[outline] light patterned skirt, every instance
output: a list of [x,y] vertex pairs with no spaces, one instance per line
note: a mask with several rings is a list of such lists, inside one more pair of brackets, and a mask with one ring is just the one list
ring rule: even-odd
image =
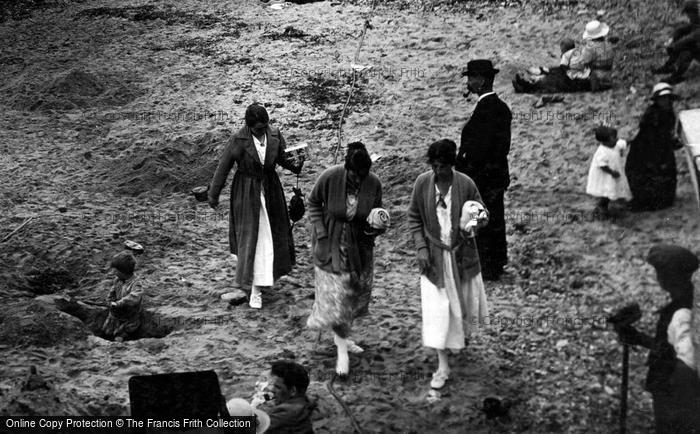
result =
[[422,337],[424,346],[440,350],[449,349],[459,350],[465,347],[465,339],[482,324],[488,318],[488,306],[481,272],[468,279],[464,279],[457,288],[454,274],[452,253],[443,250],[444,280],[445,288],[438,288],[423,274],[420,279],[422,315]]
[[325,329],[330,328],[342,338],[347,338],[351,330],[352,323],[354,319],[368,314],[368,306],[370,301],[373,282],[373,260],[370,260],[364,270],[359,273],[351,272],[332,273],[315,266],[315,299],[312,311],[307,321],[307,327],[314,329]]

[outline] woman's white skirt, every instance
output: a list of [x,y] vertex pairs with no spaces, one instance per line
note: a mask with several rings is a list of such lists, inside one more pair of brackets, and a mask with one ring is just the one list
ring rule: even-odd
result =
[[254,262],[254,267],[253,286],[271,286],[274,284],[273,277],[273,269],[274,251],[271,228],[265,202],[264,191],[260,195],[261,204],[259,216],[259,223]]
[[424,346],[441,350],[448,349],[462,349],[465,345],[465,339],[488,318],[488,309],[487,300],[481,273],[477,273],[474,277],[461,282],[459,292],[456,286],[451,252],[443,251],[444,275],[445,288],[438,288],[423,274],[420,279],[422,314],[422,337]]

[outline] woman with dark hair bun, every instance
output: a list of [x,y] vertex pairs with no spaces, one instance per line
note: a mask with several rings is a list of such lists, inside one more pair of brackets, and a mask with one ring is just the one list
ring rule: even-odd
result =
[[454,170],[457,145],[451,140],[444,139],[431,144],[427,154],[432,170],[419,175],[414,186],[408,217],[409,229],[412,233],[418,253],[417,257],[420,275],[422,314],[422,333],[423,345],[437,350],[438,368],[431,381],[431,388],[438,389],[443,387],[450,374],[446,349],[457,350],[464,348],[469,334],[488,317],[487,303],[476,244],[474,238],[477,229],[486,225],[488,221],[488,214],[475,183],[466,175]]
[[319,177],[308,199],[309,218],[312,224],[312,247],[316,286],[316,293],[312,312],[307,321],[307,327],[314,329],[331,329],[334,333],[334,341],[337,347],[337,357],[336,372],[340,375],[347,375],[349,371],[349,352],[362,352],[361,348],[348,339],[353,319],[367,314],[373,282],[373,253],[375,236],[385,231],[388,225],[388,214],[382,208],[382,186],[378,178],[370,172],[372,161],[364,145],[360,141],[348,144],[344,165],[336,165],[325,170]]
[[296,174],[300,173],[304,161],[302,156],[298,161],[294,161],[285,154],[286,142],[278,129],[268,125],[269,117],[265,108],[257,103],[248,107],[245,114],[245,125],[228,142],[209,187],[208,198],[211,208],[218,208],[220,193],[234,164],[238,164],[231,184],[229,240],[231,253],[237,255],[236,280],[237,285],[251,288],[250,306],[259,310],[262,306],[262,288],[272,287],[277,279],[290,271],[295,261],[293,240],[284,192],[276,170],[277,164]]

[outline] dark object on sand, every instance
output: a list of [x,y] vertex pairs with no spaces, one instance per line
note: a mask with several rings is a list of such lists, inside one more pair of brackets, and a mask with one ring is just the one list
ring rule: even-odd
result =
[[212,419],[216,420],[220,416],[228,416],[225,400],[221,394],[217,374],[213,371],[190,372],[174,373],[131,377],[128,382],[129,388],[130,408],[131,416],[142,419],[149,418],[164,420],[188,418]]
[[564,97],[563,96],[555,95],[551,95],[549,96],[543,96],[534,103],[533,106],[535,108],[539,108],[543,107],[548,104],[559,103],[564,101]]
[[45,389],[49,390],[50,388],[47,382],[37,371],[36,366],[32,365],[28,376],[22,388],[23,391],[31,391],[39,389]]
[[507,402],[503,402],[499,399],[494,397],[488,397],[484,399],[483,404],[482,410],[486,415],[487,419],[492,419],[500,417],[504,417],[508,415],[508,412],[511,406],[511,404]]
[[195,198],[198,202],[206,202],[208,199],[208,191],[209,187],[207,186],[197,186],[199,187],[194,187],[191,191]]
[[[619,417],[620,433],[623,434],[626,432],[626,425],[628,384],[629,360],[629,344],[623,344],[623,363],[622,370],[621,391],[620,412]],[[622,308],[611,316],[607,318],[607,322],[616,327],[623,327],[630,326],[641,318],[642,314],[639,305],[635,302]]]
[[243,303],[248,300],[248,294],[240,289],[236,289],[221,295],[221,300],[225,301],[234,306],[239,305]]

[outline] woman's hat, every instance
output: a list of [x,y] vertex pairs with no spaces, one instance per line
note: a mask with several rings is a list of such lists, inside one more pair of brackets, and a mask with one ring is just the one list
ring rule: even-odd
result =
[[390,218],[389,214],[385,209],[381,208],[373,208],[370,212],[369,216],[367,217],[367,221],[371,228],[379,230],[384,230],[388,228],[390,224]]
[[250,417],[255,416],[257,420],[256,434],[263,433],[270,427],[270,418],[264,411],[253,408],[245,399],[239,398],[233,398],[227,402],[227,409],[230,416]]
[[609,31],[609,27],[608,25],[597,20],[593,20],[586,24],[584,33],[583,34],[583,39],[595,39],[603,37],[607,35]]
[[659,273],[677,276],[686,276],[693,273],[698,269],[699,265],[698,257],[689,250],[685,248],[678,246],[666,244],[657,244],[651,248],[647,257],[647,262],[653,266]]
[[669,96],[674,99],[678,99],[677,95],[673,93],[673,87],[669,84],[664,82],[660,82],[653,87],[652,95],[652,99],[655,99],[661,96]]

